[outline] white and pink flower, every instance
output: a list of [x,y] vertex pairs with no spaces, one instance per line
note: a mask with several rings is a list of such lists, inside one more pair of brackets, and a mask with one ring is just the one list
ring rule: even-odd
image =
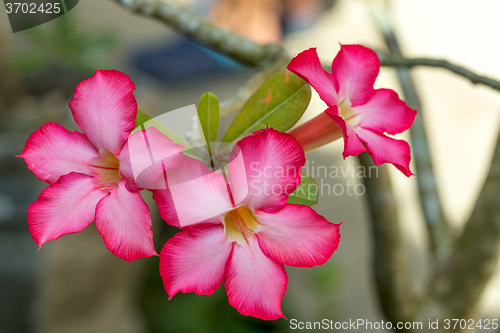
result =
[[304,152],[298,142],[290,135],[269,129],[256,132],[238,142],[232,152],[228,169],[228,182],[222,174],[212,172],[198,160],[183,156],[177,166],[165,172],[166,189],[155,190],[153,197],[156,201],[162,217],[170,224],[183,229],[165,244],[160,254],[160,272],[169,298],[180,292],[193,292],[197,294],[212,294],[224,283],[230,304],[242,314],[270,320],[282,317],[281,302],[287,288],[288,278],[283,265],[306,267],[324,264],[337,248],[340,239],[339,224],[330,223],[308,206],[287,204],[288,197],[300,183],[300,171],[305,162]]
[[[126,141],[135,126],[137,104],[133,93],[135,86],[128,76],[116,70],[96,70],[95,75],[83,81],[77,86],[74,96],[69,105],[76,123],[82,132],[71,132],[56,123],[47,123],[31,135],[20,157],[24,158],[28,167],[41,180],[50,184],[29,208],[28,213],[29,229],[34,240],[41,247],[44,243],[70,233],[79,232],[95,220],[97,229],[102,237],[107,248],[115,255],[125,260],[130,260],[157,255],[153,242],[151,221],[149,208],[137,191]],[[182,154],[182,146],[168,140],[161,148],[169,166],[176,165]],[[131,138],[146,136],[151,140],[164,140],[165,136],[153,127],[143,132],[134,133]]]
[[387,137],[385,133],[391,135],[400,133],[408,129],[412,124],[416,115],[416,110],[409,108],[405,102],[400,99],[395,91],[387,89],[374,89],[373,86],[380,68],[380,62],[375,52],[361,45],[342,45],[332,64],[332,73],[325,71],[320,62],[315,48],[309,49],[299,54],[291,61],[287,68],[311,84],[328,107],[324,113],[290,132],[302,145],[306,151],[310,150],[344,136],[344,159],[348,156],[355,156],[365,151],[369,153],[377,165],[384,163],[391,163],[407,176],[413,175],[409,168],[410,158],[410,148],[407,142]]

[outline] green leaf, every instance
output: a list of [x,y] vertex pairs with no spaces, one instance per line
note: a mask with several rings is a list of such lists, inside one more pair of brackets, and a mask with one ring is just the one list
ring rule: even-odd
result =
[[142,125],[146,122],[152,119],[152,117],[150,116],[138,109],[137,112],[137,114],[135,122],[135,126],[136,128],[141,126]]
[[212,150],[212,144],[216,142],[218,128],[219,126],[219,102],[217,98],[213,93],[207,92],[201,98],[198,104],[197,110],[200,123],[202,131],[204,135],[211,161],[213,167]]
[[169,129],[153,118],[142,111],[138,110],[135,122],[136,128],[131,132],[133,133],[141,130],[145,130],[151,127],[154,127],[164,134],[173,141],[182,145],[184,145],[183,150],[184,153],[189,156],[196,159],[203,160],[203,157],[194,149]]
[[233,142],[256,130],[265,128],[268,126],[283,132],[289,129],[299,120],[309,103],[311,95],[310,85],[288,70],[284,70],[267,80],[248,100],[233,121],[222,140],[224,142]]
[[311,206],[318,202],[318,195],[319,189],[317,184],[315,180],[302,172],[301,177],[301,182],[297,189],[289,196],[288,201],[289,204],[297,204]]

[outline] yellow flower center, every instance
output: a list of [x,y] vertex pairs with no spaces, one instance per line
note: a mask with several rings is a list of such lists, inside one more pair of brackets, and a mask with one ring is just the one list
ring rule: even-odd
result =
[[344,97],[340,101],[338,105],[338,107],[339,115],[348,123],[354,128],[352,129],[356,129],[359,122],[359,118],[358,115],[352,107],[350,101]]
[[100,157],[96,158],[92,161],[93,171],[94,176],[96,181],[101,187],[106,188],[113,188],[118,186],[118,182],[120,178],[119,169],[119,159],[115,155],[105,151],[100,153]]
[[260,224],[257,216],[253,212],[250,208],[244,206],[240,206],[230,211],[225,215],[223,220],[225,228],[225,233],[227,238],[240,244],[252,238],[255,232],[257,231]]

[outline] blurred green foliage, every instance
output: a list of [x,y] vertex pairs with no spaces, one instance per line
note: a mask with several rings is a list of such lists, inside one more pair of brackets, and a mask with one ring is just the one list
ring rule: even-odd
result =
[[324,265],[316,267],[314,271],[313,276],[314,283],[313,284],[318,294],[323,295],[326,293],[328,294],[332,294],[340,283],[341,276],[339,270],[335,266],[329,265]]
[[74,13],[70,12],[48,23],[53,26],[39,26],[29,29],[22,33],[30,42],[29,47],[17,53],[16,56],[11,58],[8,65],[13,69],[18,71],[22,74],[54,67],[65,67],[83,73],[92,73],[95,67],[106,68],[106,64],[100,63],[105,61],[106,52],[112,49],[116,44],[117,39],[114,33],[107,31],[89,32],[81,31],[78,26]]
[[[266,321],[251,317],[241,315],[234,308],[229,305],[224,287],[222,286],[212,295],[197,295],[193,293],[186,294],[178,293],[169,301],[159,273],[159,257],[149,261],[141,296],[141,302],[146,319],[149,333],[184,333],[188,332],[205,333],[244,333],[267,332],[273,333],[284,332],[289,328],[289,320],[281,319],[274,321]],[[163,244],[174,235],[177,229],[167,225],[163,221],[164,225],[161,235],[161,241],[154,240],[156,244]],[[289,312],[284,301],[282,307],[285,315]]]

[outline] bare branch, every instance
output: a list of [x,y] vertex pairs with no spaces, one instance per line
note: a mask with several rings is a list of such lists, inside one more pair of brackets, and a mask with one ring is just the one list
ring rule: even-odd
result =
[[434,292],[438,300],[443,304],[443,308],[449,311],[457,318],[469,318],[477,303],[485,285],[494,272],[500,252],[500,136],[499,136],[495,150],[491,167],[472,214],[455,246],[449,261],[442,271],[436,282]]
[[187,37],[192,38],[198,42],[217,51],[224,53],[244,64],[256,67],[262,65],[277,54],[284,54],[284,49],[278,45],[260,45],[222,28],[215,26],[199,15],[188,10],[177,7],[161,0],[112,0],[115,2],[139,14],[155,18],[169,25],[178,32]]
[[[419,303],[414,291],[403,249],[403,239],[397,217],[397,210],[389,176],[386,166],[379,166],[378,178],[365,178],[366,194],[371,214],[374,248],[374,267],[377,289],[382,308],[389,320],[393,322],[415,321],[419,316]],[[367,169],[374,165],[371,157],[366,152],[359,155],[359,162]]]
[[[418,111],[414,122],[410,129],[411,140],[413,148],[414,160],[416,167],[420,201],[430,238],[430,241],[435,261],[438,264],[447,258],[451,250],[451,239],[448,224],[444,216],[440,199],[438,193],[437,184],[431,159],[429,146],[423,120],[423,110],[414,84],[410,72],[410,68],[397,66],[396,68],[398,77],[404,92],[408,105]],[[391,55],[379,55],[382,64],[387,65],[392,63],[386,59],[403,59],[401,50],[392,26],[391,19],[386,8],[385,3],[375,3],[370,7],[373,18],[383,35]]]
[[474,72],[463,67],[453,64],[446,60],[426,58],[405,58],[399,55],[379,53],[377,53],[381,62],[381,66],[402,67],[411,68],[417,66],[421,66],[443,68],[468,79],[474,84],[480,84],[488,86],[496,90],[500,91],[500,81],[488,77],[475,74]]
[[[244,64],[254,67],[262,66],[276,57],[286,56],[286,51],[279,45],[261,45],[212,24],[203,17],[188,10],[171,5],[161,0],[112,0],[138,14],[155,18],[167,24],[181,34],[217,51],[223,53]],[[379,54],[382,66],[404,67],[427,66],[444,68],[467,78],[472,82],[486,85],[500,91],[500,82],[496,80],[475,74],[471,71],[443,60],[422,58],[409,59],[396,55]],[[235,97],[235,101],[243,98]],[[248,95],[244,93],[240,96]]]

